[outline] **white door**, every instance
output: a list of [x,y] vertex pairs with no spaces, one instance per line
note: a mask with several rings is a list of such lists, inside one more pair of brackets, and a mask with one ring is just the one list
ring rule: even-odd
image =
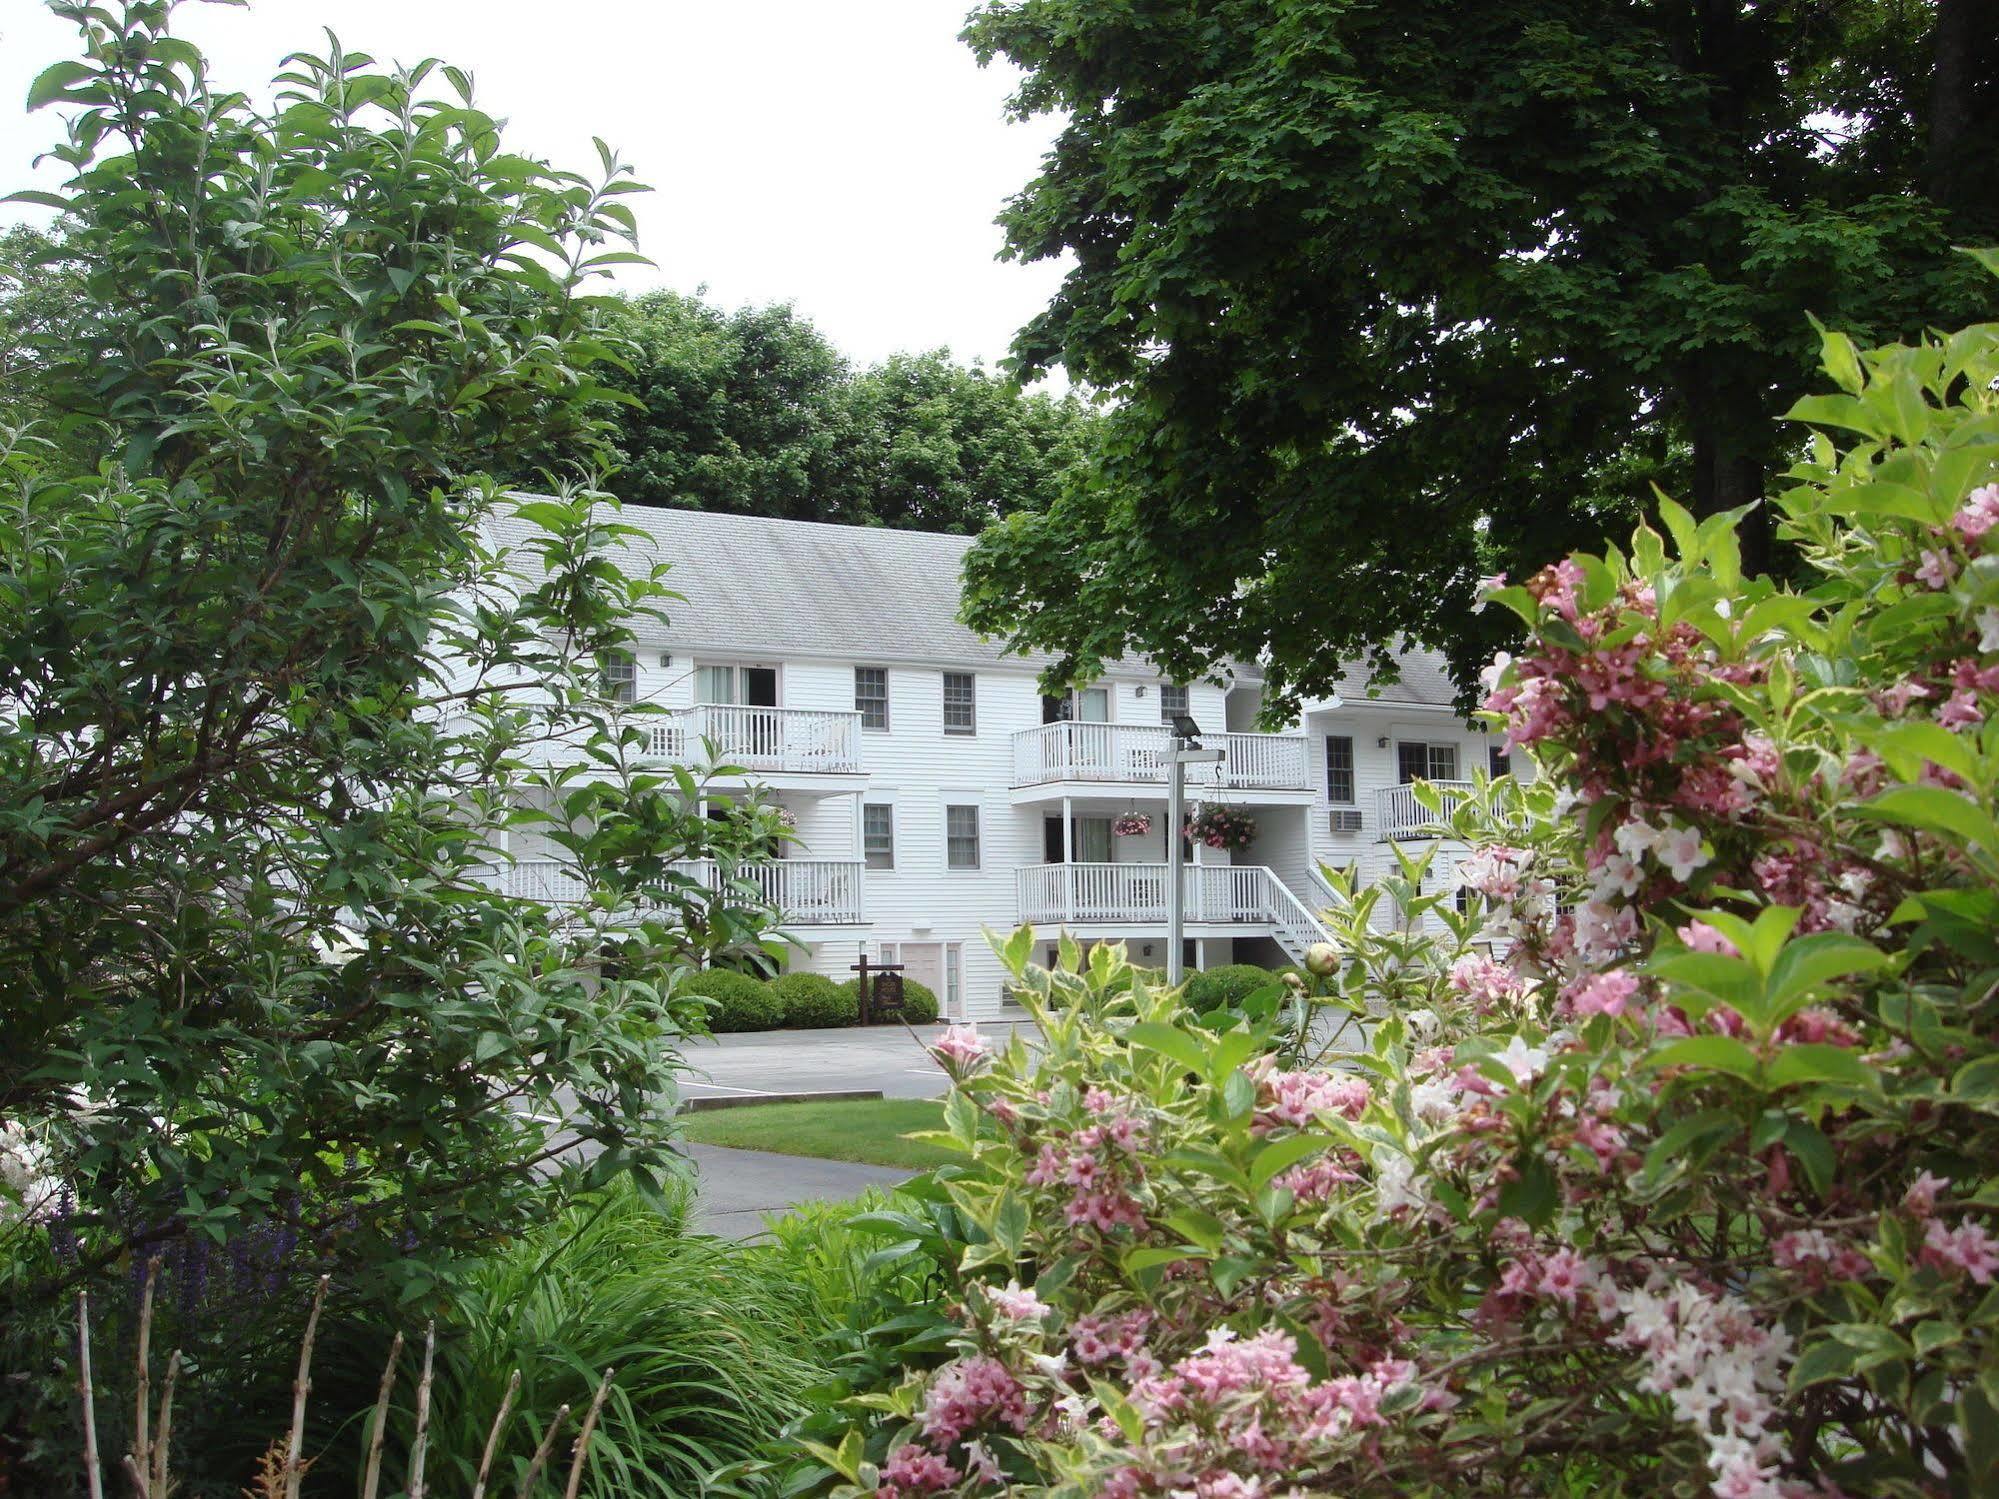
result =
[[904,980],[921,983],[938,996],[941,1006],[945,995],[942,943],[902,943],[900,947],[900,960],[904,966]]

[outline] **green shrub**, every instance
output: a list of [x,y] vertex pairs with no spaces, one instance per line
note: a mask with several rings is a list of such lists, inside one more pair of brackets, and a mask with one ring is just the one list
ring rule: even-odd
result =
[[791,972],[772,980],[769,987],[782,1006],[784,1026],[798,1028],[824,1028],[854,1025],[859,1017],[858,996],[828,977],[813,972]]
[[[917,1024],[934,1022],[940,1014],[940,1004],[933,990],[918,982],[905,979],[903,984],[904,1012],[900,1019]],[[859,1014],[859,979],[849,979],[839,986],[844,994],[851,996]]]
[[[685,1193],[673,1195],[662,1213],[622,1179],[595,1202],[585,1202],[514,1241],[473,1268],[449,1318],[440,1320],[427,1462],[435,1492],[469,1494],[489,1428],[513,1370],[522,1371],[518,1403],[504,1430],[489,1493],[515,1493],[536,1443],[559,1406],[569,1404],[571,1436],[603,1370],[617,1371],[594,1438],[583,1492],[604,1499],[651,1495],[667,1499],[700,1491],[703,1476],[718,1465],[750,1456],[808,1405],[805,1392],[825,1375],[809,1352],[832,1318],[845,1316],[845,1302],[824,1285],[801,1283],[783,1258],[685,1231]],[[407,1451],[415,1419],[410,1398],[391,1412],[391,1451]]]
[[702,996],[719,1002],[708,1016],[709,1029],[718,1034],[772,1029],[786,1023],[783,1003],[767,982],[734,970],[711,969],[692,976],[681,986],[683,992]]
[[1197,1013],[1204,1013],[1218,1008],[1239,1006],[1246,998],[1260,990],[1281,983],[1281,975],[1253,964],[1232,963],[1203,971],[1190,977],[1185,988],[1185,997],[1189,1007]]

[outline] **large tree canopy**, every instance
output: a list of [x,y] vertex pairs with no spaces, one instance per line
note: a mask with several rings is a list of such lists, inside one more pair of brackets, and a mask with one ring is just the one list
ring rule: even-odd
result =
[[1462,679],[1493,646],[1500,626],[1469,611],[1482,572],[1534,567],[1627,525],[1656,482],[1706,513],[1754,501],[1783,457],[1772,421],[1806,387],[1818,345],[1808,314],[1880,339],[1975,317],[1990,303],[1989,284],[1950,247],[1999,234],[1998,51],[1990,2],[1677,4],[1526,0],[1474,7],[1434,0],[1379,6],[1337,0],[989,0],[966,32],[982,59],[1004,56],[1028,71],[1014,107],[1069,116],[1039,175],[1002,216],[1013,256],[1076,258],[1056,299],[1018,337],[1020,374],[1056,365],[1120,398],[1098,472],[1050,510],[996,527],[972,554],[969,619],[1059,654],[1073,674],[1129,648],[1151,653],[1182,676],[1265,651],[1278,695],[1314,692],[1375,643],[1405,635],[1450,648]]

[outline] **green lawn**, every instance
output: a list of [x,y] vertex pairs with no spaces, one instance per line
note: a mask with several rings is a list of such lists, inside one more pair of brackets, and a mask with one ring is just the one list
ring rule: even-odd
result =
[[685,1114],[680,1120],[685,1138],[692,1142],[920,1170],[966,1158],[962,1154],[932,1143],[902,1139],[906,1133],[942,1128],[942,1103],[934,1099],[886,1099],[755,1105]]

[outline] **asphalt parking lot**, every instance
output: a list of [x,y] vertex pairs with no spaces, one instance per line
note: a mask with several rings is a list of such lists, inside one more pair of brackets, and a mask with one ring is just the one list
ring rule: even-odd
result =
[[[917,1027],[883,1026],[819,1030],[790,1030],[727,1035],[688,1043],[683,1052],[689,1068],[681,1088],[687,1099],[779,1097],[796,1094],[876,1090],[888,1097],[940,1097],[947,1089],[945,1075],[925,1049],[925,1042],[942,1036],[945,1026],[930,1025]],[[983,1023],[978,1029],[999,1047],[1016,1028],[1014,1022]]]

